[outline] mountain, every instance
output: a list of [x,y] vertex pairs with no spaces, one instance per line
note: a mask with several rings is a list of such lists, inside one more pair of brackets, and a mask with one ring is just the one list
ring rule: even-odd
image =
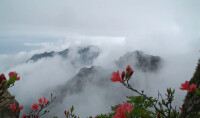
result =
[[92,64],[94,59],[97,58],[100,53],[99,49],[95,46],[87,46],[85,47],[79,47],[78,49],[72,48],[74,49],[67,49],[57,52],[56,51],[46,52],[38,54],[33,55],[30,59],[27,60],[27,62],[35,62],[42,59],[47,58],[51,58],[55,56],[60,56],[65,59],[68,59],[72,64],[72,65],[76,66],[81,65],[83,66]]
[[[76,94],[82,92],[86,86],[92,85],[98,87],[106,87],[108,85],[107,80],[108,79],[110,74],[103,69],[102,67],[93,66],[91,67],[84,67],[81,69],[79,71],[74,77],[62,85],[56,88],[56,94],[61,97],[59,97],[62,102],[63,97],[64,99],[67,95]],[[103,73],[105,74],[102,74]]]
[[[82,67],[72,78],[58,86],[55,86],[55,88],[50,88],[54,91],[51,92],[54,93],[57,98],[56,99],[49,109],[60,109],[56,105],[60,104],[61,106],[65,104],[69,106],[73,104],[77,109],[77,111],[82,111],[86,109],[91,109],[95,106],[103,105],[101,107],[95,107],[96,110],[103,112],[109,111],[110,107],[104,107],[107,106],[111,106],[119,103],[126,99],[125,95],[126,96],[135,94],[128,90],[124,87],[119,86],[124,86],[119,83],[112,83],[110,80],[113,71],[117,70],[110,70],[104,67],[96,66],[90,66],[92,67],[86,66],[88,67]],[[115,64],[119,70],[124,70],[129,63],[134,70],[142,70],[134,74],[134,79],[131,79],[130,82],[134,82],[134,87],[140,88],[144,85],[147,87],[149,87],[145,85],[150,82],[144,78],[145,76],[149,77],[149,73],[153,73],[159,70],[162,64],[162,59],[158,56],[154,56],[144,53],[140,51],[136,51],[132,52],[129,52],[122,56],[117,60]],[[89,56],[88,53],[89,48],[82,48],[75,52],[79,53],[78,54],[82,55],[81,60],[89,59],[89,60],[94,58],[93,55]],[[54,115],[62,117],[63,113],[53,112],[48,115]],[[87,114],[82,113],[84,114],[79,115],[83,117]],[[102,107],[107,110],[102,111]],[[147,88],[142,88],[143,89],[150,90]],[[45,94],[47,93],[49,92],[45,92]],[[46,96],[48,95],[43,95]],[[99,113],[101,112],[96,112]]]
[[139,51],[132,51],[134,52],[129,52],[119,58],[120,59],[116,61],[116,65],[120,68],[124,68],[128,65],[130,65],[136,69],[144,72],[151,72],[159,70],[159,69],[162,65],[162,61],[163,61],[161,57],[157,56],[150,55],[148,54],[143,53],[145,52]]
[[[59,86],[56,93],[60,95],[57,96],[62,96],[58,98],[64,98],[68,95],[80,93],[82,91],[83,91],[86,86],[91,85],[102,88],[106,88],[109,85],[110,81],[109,79],[113,70],[107,70],[102,67],[98,66],[93,66],[91,67],[85,67],[81,68],[77,74],[72,78],[68,81],[62,85]],[[135,51],[133,52],[129,52],[122,56],[122,58],[121,56],[117,62],[116,60],[116,64],[118,67],[118,69],[124,69],[129,64],[132,66],[130,67],[134,67],[134,70],[140,70],[143,72],[154,72],[160,69],[158,68],[161,67],[161,61],[162,59],[158,56],[154,56],[146,54],[140,51]]]
[[33,55],[28,61],[37,61],[43,58],[51,57],[55,56],[56,52],[52,51],[50,52],[46,52],[38,54]]

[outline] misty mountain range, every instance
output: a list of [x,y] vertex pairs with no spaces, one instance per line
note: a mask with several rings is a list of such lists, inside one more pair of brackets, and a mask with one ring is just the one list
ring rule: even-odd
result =
[[[77,49],[67,49],[57,52],[56,51],[46,52],[38,54],[33,55],[29,60],[26,61],[28,62],[32,61],[34,62],[44,58],[50,58],[56,56],[56,55],[59,56],[63,57],[65,59],[69,59],[69,60],[73,66],[74,64],[75,68],[77,66],[83,66],[90,65],[92,64],[94,59],[98,57],[99,53],[100,53],[98,48],[95,46],[88,46],[84,47],[80,47]],[[71,56],[71,53],[76,53],[76,56],[74,57]]]
[[[111,77],[112,72],[111,72],[107,70],[102,67],[97,66],[94,66],[90,67],[85,67],[81,68],[77,74],[69,81],[62,85],[57,88],[57,94],[60,93],[61,98],[63,98],[68,95],[80,92],[84,89],[84,87],[88,85],[88,84],[91,85],[97,86],[103,88],[111,84],[111,83],[108,82],[110,77]],[[115,62],[117,67],[117,70],[123,70],[125,69],[127,65],[132,65],[130,66],[134,67],[134,70],[138,70],[144,72],[153,72],[158,71],[158,70],[162,65],[161,63],[162,59],[158,56],[154,56],[147,54],[146,54],[141,51],[132,51],[134,52],[129,52],[122,56]]]
[[[70,60],[73,65],[81,64],[83,66],[88,65],[92,65],[93,61],[97,58],[100,53],[100,50],[95,46],[87,46],[85,47],[80,47],[74,52],[71,50],[73,49],[67,49],[57,52],[56,51],[46,52],[38,54],[33,55],[29,60],[26,61],[30,62],[28,61],[32,61],[34,62],[44,58],[50,58],[56,56],[54,55],[58,55],[66,59],[71,58],[70,56],[70,52],[74,53],[78,54]],[[115,62],[118,67],[121,68],[125,68],[125,66],[130,65],[132,65],[138,69],[145,72],[152,71],[157,71],[161,65],[161,59],[159,56],[155,56],[147,54],[141,51],[134,51],[132,52],[127,52],[126,54],[122,56]]]
[[[110,77],[111,77],[112,71],[109,71],[99,66],[83,67],[87,65],[92,65],[93,61],[100,55],[100,50],[95,46],[87,46],[85,47],[80,47],[76,50],[74,51],[71,49],[66,49],[59,52],[52,51],[50,52],[45,52],[40,54],[36,54],[31,57],[28,61],[30,61],[34,62],[44,58],[51,58],[57,55],[61,56],[62,58],[67,59],[71,58],[69,53],[77,53],[77,56],[73,57],[74,58],[70,60],[73,65],[77,65],[77,63],[82,65],[82,67],[74,77],[65,83],[64,83],[58,87],[56,87],[54,92],[55,92],[57,96],[58,96],[56,102],[60,101],[61,103],[66,96],[79,93],[84,90],[86,86],[90,85],[102,88],[105,88],[111,84],[108,82]],[[162,61],[161,57],[147,54],[141,51],[135,51],[131,52],[128,52],[115,61],[115,62],[117,69],[125,69],[127,65],[131,65],[136,70],[143,72],[154,72],[159,70],[159,69],[162,65]],[[107,94],[111,94],[108,89]]]
[[[62,116],[63,113],[52,112],[56,111],[52,109],[61,109],[62,104],[66,104],[68,105],[73,104],[78,110],[82,111],[84,109],[81,109],[84,103],[87,103],[89,108],[95,104],[101,104],[102,108],[106,108],[103,106],[111,106],[122,102],[126,97],[124,96],[132,95],[132,92],[128,91],[125,87],[119,87],[120,84],[113,84],[110,80],[113,71],[119,70],[121,72],[126,69],[127,64],[131,66],[135,72],[134,77],[134,87],[141,87],[147,83],[149,83],[149,80],[143,78],[146,76],[147,77],[152,73],[156,73],[161,69],[163,60],[161,57],[148,54],[141,51],[136,51],[128,52],[118,58],[110,65],[114,69],[109,69],[102,66],[95,65],[94,62],[101,56],[101,52],[100,48],[96,46],[90,45],[91,46],[75,47],[71,47],[60,51],[56,51],[44,52],[39,54],[35,54],[26,61],[27,64],[33,64],[31,65],[42,63],[46,63],[40,67],[44,67],[45,64],[51,69],[52,65],[47,63],[52,63],[51,59],[57,59],[57,57],[63,61],[72,64],[70,65],[62,65],[65,66],[70,66],[63,69],[72,69],[69,67],[73,66],[73,71],[69,71],[70,72],[74,73],[73,76],[67,77],[63,77],[63,79],[57,79],[56,76],[51,78],[50,76],[51,81],[60,81],[58,80],[64,81],[54,86],[50,86],[51,88],[42,91],[40,96],[49,96],[49,92],[51,92],[57,97],[53,104],[48,108],[52,111],[50,112],[49,117],[52,115]],[[56,73],[60,73],[59,70],[54,70],[49,74],[51,75],[55,72]],[[109,109],[101,109],[101,112],[105,112],[109,111]],[[64,72],[68,73],[69,70],[61,70]],[[146,82],[141,84],[141,80],[145,80]],[[80,114],[80,116],[85,116],[84,114]],[[77,96],[75,100],[73,96]],[[92,103],[90,99],[94,100]],[[98,111],[98,108],[96,113],[100,113]],[[68,78],[65,81],[64,78]],[[106,61],[105,59],[101,61]],[[47,68],[47,73],[49,72]],[[81,105],[78,107],[76,106]]]

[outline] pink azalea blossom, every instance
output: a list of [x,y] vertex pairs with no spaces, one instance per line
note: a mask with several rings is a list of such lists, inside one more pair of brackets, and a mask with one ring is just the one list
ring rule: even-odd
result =
[[15,104],[10,104],[10,105],[9,109],[13,111],[14,113],[15,114],[24,108],[22,107],[24,106],[21,106],[17,108]]
[[121,79],[120,76],[119,71],[116,72],[113,72],[112,74],[113,76],[110,80],[113,82],[117,82],[118,81],[122,83],[123,83],[122,77]]
[[47,100],[44,96],[43,99],[45,101],[43,101],[45,105],[49,104],[49,100]]
[[125,71],[124,70],[121,74],[121,77],[123,81],[125,76]]
[[21,106],[16,110],[19,111],[23,109],[25,107]]
[[189,81],[185,81],[185,83],[182,83],[180,89],[183,90],[189,90]]
[[157,114],[157,118],[160,118],[160,114],[158,112]]
[[18,77],[17,76],[16,81],[20,80],[20,77]]
[[41,116],[37,115],[35,115],[34,113],[33,118],[39,118]]
[[65,116],[67,113],[67,111],[65,109],[64,112]]
[[[19,74],[15,72],[11,72],[7,75],[9,75],[9,79],[10,78],[15,75],[17,75]],[[20,80],[20,77],[17,76],[16,79],[16,81]]]
[[27,114],[23,114],[22,117],[23,118],[29,118],[31,116]]
[[38,100],[39,102],[39,106],[43,107],[45,105],[49,104],[49,100],[47,100],[44,96],[43,98],[39,98]]
[[121,103],[120,106],[117,110],[115,116],[114,114],[113,118],[126,118],[125,112],[123,111],[123,107]]
[[10,108],[14,113],[16,110],[16,105],[14,104],[10,104],[9,110]]
[[183,111],[182,107],[179,107],[179,109],[182,113]]
[[11,72],[8,74],[10,78],[15,75],[17,75],[17,73],[15,72]]
[[43,100],[44,99],[40,98],[38,100],[40,104],[43,104]]
[[129,64],[126,69],[126,73],[129,73],[127,74],[128,76],[127,77],[133,76],[132,75],[134,72],[132,68],[131,68]]
[[120,104],[119,108],[116,110],[116,114],[112,117],[115,118],[126,118],[126,114],[129,115],[130,111],[134,110],[133,109],[132,105],[129,103],[123,103],[125,104]]
[[124,103],[123,106],[123,110],[128,112],[129,114],[130,112],[131,111],[133,110],[132,104],[131,106],[131,103]]
[[35,111],[38,110],[39,106],[36,102],[35,104],[32,105],[32,109]]
[[1,74],[0,77],[0,88],[2,85],[2,81],[5,80],[6,80],[6,78],[4,74]]
[[189,88],[190,88],[190,91],[194,92],[197,86],[196,84],[191,84]]

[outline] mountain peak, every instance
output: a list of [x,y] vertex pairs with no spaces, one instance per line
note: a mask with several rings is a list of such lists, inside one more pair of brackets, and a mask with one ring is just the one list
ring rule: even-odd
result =
[[124,68],[128,65],[130,65],[135,68],[144,72],[148,72],[148,71],[152,72],[153,71],[157,71],[161,66],[162,58],[158,56],[155,56],[147,54],[141,51],[140,51],[136,50],[138,51],[128,52],[124,55],[120,57],[118,61],[116,61],[116,63],[119,67]]
[[44,58],[51,58],[57,55],[63,57],[61,58],[68,59],[71,63],[71,64],[75,66],[75,67],[81,65],[81,66],[90,65],[92,64],[94,59],[98,57],[99,53],[100,53],[98,48],[95,46],[87,46],[83,47],[79,47],[75,49],[71,48],[66,49],[58,52],[53,51],[49,52],[46,52],[38,54],[33,55],[28,61],[32,61],[34,62]]

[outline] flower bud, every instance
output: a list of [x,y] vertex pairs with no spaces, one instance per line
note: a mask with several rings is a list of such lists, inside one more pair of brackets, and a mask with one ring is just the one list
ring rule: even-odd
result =
[[65,115],[68,113],[66,112],[68,111],[64,110]]
[[125,76],[125,71],[124,70],[121,74],[121,77],[123,81]]

